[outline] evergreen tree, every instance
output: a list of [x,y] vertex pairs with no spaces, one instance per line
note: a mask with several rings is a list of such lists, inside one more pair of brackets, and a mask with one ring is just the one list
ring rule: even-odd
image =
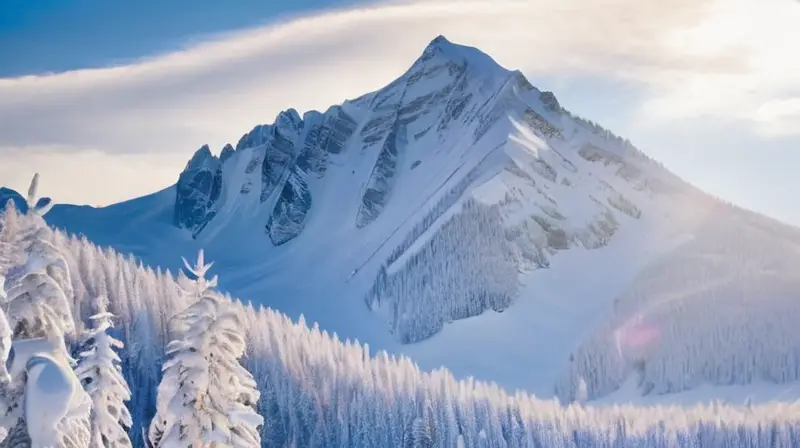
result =
[[5,311],[6,303],[6,297],[4,285],[5,283],[5,278],[0,272],[0,383],[4,383],[10,381],[10,378],[8,374],[6,364],[11,347],[12,339],[11,329],[7,319]]
[[4,309],[6,307],[5,281],[5,277],[0,273],[0,429],[7,431],[9,426],[13,425],[16,421],[16,415],[13,411],[17,397],[11,383],[11,378],[7,369],[7,364],[12,344],[11,331]]
[[49,210],[49,206],[36,206],[36,191],[38,184],[38,173],[33,179],[28,194],[28,213],[22,216],[11,210],[14,215],[15,229],[9,229],[8,242],[11,246],[12,260],[17,263],[8,269],[7,290],[7,312],[13,338],[26,339],[42,337],[63,341],[64,335],[74,332],[74,324],[70,305],[73,293],[72,285],[68,265],[63,255],[48,239],[49,230],[42,216]]
[[113,314],[107,312],[107,298],[101,296],[98,300],[97,313],[90,318],[94,322],[94,326],[87,334],[84,341],[84,348],[76,372],[84,388],[93,401],[92,422],[92,448],[119,448],[132,446],[127,431],[132,425],[131,416],[124,403],[131,399],[131,392],[122,374],[120,366],[121,361],[115,350],[124,348],[124,344],[107,333],[113,327]]
[[0,274],[5,274],[10,267],[18,263],[22,252],[16,249],[19,244],[20,232],[19,216],[14,201],[9,199],[5,205],[0,216]]
[[173,319],[173,333],[179,338],[169,343],[158,394],[156,415],[152,422],[149,437],[153,447],[174,447],[190,445],[198,447],[222,446],[251,447],[260,445],[259,427],[264,419],[256,413],[255,408],[259,395],[254,378],[238,363],[245,350],[245,340],[240,317],[231,304],[218,293],[212,290],[217,284],[217,277],[206,280],[205,276],[212,264],[205,264],[201,250],[194,266],[184,259],[185,268],[196,278],[191,280],[181,273],[179,280],[185,294],[193,303]]
[[20,215],[10,207],[4,215],[3,236],[7,258],[13,264],[8,267],[8,279],[5,283],[7,299],[4,307],[7,313],[8,329],[13,340],[13,356],[9,363],[10,382],[4,384],[4,425],[11,428],[1,447],[8,447],[21,445],[79,447],[88,446],[88,414],[90,407],[88,397],[81,389],[72,367],[74,363],[65,346],[65,335],[75,331],[71,307],[73,292],[68,264],[59,250],[49,241],[50,231],[43,218],[51,204],[48,200],[36,201],[38,174],[34,177],[28,192],[28,213]]
[[582,404],[588,402],[588,388],[585,379],[582,377],[580,377],[576,388],[575,397],[575,401]]

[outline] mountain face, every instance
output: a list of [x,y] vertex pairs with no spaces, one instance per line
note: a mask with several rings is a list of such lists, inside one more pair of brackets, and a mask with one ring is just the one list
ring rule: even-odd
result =
[[445,322],[477,315],[489,308],[502,312],[516,296],[518,272],[548,266],[553,255],[573,247],[592,249],[606,245],[625,222],[639,219],[653,196],[684,188],[682,183],[641,154],[630,143],[564,110],[552,93],[536,90],[520,72],[506,70],[478,50],[453,44],[441,36],[433,40],[407,72],[382,89],[322,112],[310,111],[301,116],[292,108],[280,113],[272,125],[258,125],[215,158],[205,145],[194,155],[177,182],[174,223],[204,242],[229,232],[228,223],[246,221],[261,229],[269,238],[252,244],[279,246],[303,236],[310,220],[351,227],[356,235],[361,228],[392,246],[365,299],[369,307],[387,311],[391,330],[404,342],[420,341],[436,333]]
[[[350,151],[369,152],[376,157],[357,197],[360,203],[355,219],[356,227],[364,227],[376,220],[390,200],[398,178],[421,164],[423,158],[444,149],[435,146],[459,146],[447,149],[452,155],[463,157],[472,151],[487,155],[487,151],[475,147],[493,143],[506,146],[507,136],[481,138],[496,127],[510,127],[510,119],[524,136],[539,140],[543,147],[524,154],[509,155],[509,171],[520,182],[533,185],[547,203],[553,201],[535,181],[570,186],[569,174],[577,173],[577,167],[557,150],[581,141],[581,146],[568,148],[587,161],[616,165],[619,174],[642,192],[647,181],[635,164],[622,161],[636,149],[588,123],[570,119],[551,92],[540,92],[530,85],[521,73],[504,70],[487,56],[473,49],[454,45],[441,36],[434,40],[406,73],[383,89],[322,113],[311,111],[301,117],[293,108],[280,113],[272,125],[259,125],[241,137],[235,148],[227,144],[219,157],[213,156],[207,146],[201,147],[189,162],[178,180],[175,205],[175,226],[190,230],[196,238],[214,218],[222,205],[219,201],[221,188],[240,187],[238,194],[258,197],[258,207],[269,210],[264,227],[273,245],[280,245],[300,235],[312,204],[313,195],[308,186],[309,178],[322,179],[331,161],[328,155]],[[597,211],[599,217],[568,237],[584,239],[590,245],[602,244],[618,223],[602,209],[607,205],[634,217],[641,212],[620,193],[609,193]],[[555,222],[563,219],[554,208],[541,203],[542,215],[535,219],[549,237],[549,247],[565,247],[567,235]],[[229,161],[231,166],[241,158],[248,159],[243,169],[221,169]],[[454,134],[467,131],[471,139],[457,141]],[[241,198],[228,194],[227,201],[246,202]],[[529,157],[516,167],[513,158]],[[417,154],[420,159],[408,160],[410,154]],[[603,189],[614,190],[610,185],[604,184]]]
[[[201,147],[186,166],[177,184],[174,221],[176,226],[190,230],[195,238],[212,221],[223,204],[217,202],[223,189],[236,187],[239,192],[226,192],[225,201],[249,201],[271,212],[263,226],[273,245],[280,245],[296,237],[302,232],[307,215],[312,205],[312,196],[307,183],[310,177],[322,178],[328,165],[327,154],[338,154],[355,130],[356,122],[339,107],[332,107],[324,114],[314,111],[308,112],[301,118],[293,108],[280,113],[272,125],[259,125],[241,137],[235,148],[226,144],[218,158],[210,154],[208,146]],[[226,172],[225,176],[239,179],[225,183],[222,166],[231,159],[230,165],[239,164],[246,158],[246,163]]]
[[212,155],[208,146],[204,145],[194,155],[181,174],[177,184],[174,221],[176,226],[191,230],[194,235],[198,234],[215,215],[215,204],[219,198],[222,185],[222,160]]

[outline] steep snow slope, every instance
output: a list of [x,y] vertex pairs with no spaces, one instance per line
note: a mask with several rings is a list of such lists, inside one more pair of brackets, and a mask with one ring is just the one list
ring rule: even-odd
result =
[[[223,272],[221,286],[236,295],[277,308],[295,318],[302,314],[328,331],[413,357],[425,370],[445,364],[458,375],[500,381],[503,386],[571,399],[581,378],[593,397],[608,394],[637,374],[646,391],[675,392],[698,384],[735,381],[722,372],[749,371],[735,382],[798,380],[800,336],[785,317],[763,334],[752,334],[758,345],[732,336],[740,322],[714,310],[730,306],[741,317],[756,309],[762,326],[773,316],[794,316],[798,291],[793,267],[800,263],[799,231],[715,201],[676,178],[619,137],[562,109],[552,93],[538,91],[518,72],[505,70],[480,51],[456,45],[439,36],[407,72],[384,88],[323,112],[282,111],[272,125],[259,125],[216,157],[204,146],[190,161],[175,186],[149,196],[102,209],[57,206],[47,217],[53,224],[142,257],[146,263],[176,268],[181,256],[203,246]],[[776,367],[760,371],[741,366],[741,359],[756,362],[758,348],[777,339],[782,343],[759,360]],[[692,354],[675,360],[681,368],[663,369],[679,351]],[[765,297],[738,294],[768,286]],[[695,372],[692,381],[685,381],[685,370]],[[741,356],[715,357],[727,351]],[[691,339],[693,328],[703,339]]]

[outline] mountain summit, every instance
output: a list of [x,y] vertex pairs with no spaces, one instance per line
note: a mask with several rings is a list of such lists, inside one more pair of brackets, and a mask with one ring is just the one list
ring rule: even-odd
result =
[[[682,184],[635,149],[630,143],[563,110],[552,93],[539,91],[518,71],[506,70],[478,49],[457,45],[439,35],[405,73],[384,88],[320,112],[299,113],[292,108],[280,113],[272,124],[257,125],[217,158],[204,146],[193,156],[178,180],[173,223],[206,245],[232,234],[254,234],[249,244],[266,251],[292,242],[292,263],[311,265],[328,256],[319,253],[341,252],[341,239],[370,248],[372,255],[348,264],[353,275],[375,258],[383,262],[366,302],[371,306],[390,310],[390,329],[404,342],[415,342],[438,332],[444,322],[480,314],[486,309],[504,310],[517,294],[517,272],[548,266],[552,255],[572,247],[593,249],[607,245],[621,225],[639,219],[654,194],[682,188]],[[339,241],[319,243],[320,234],[338,235]],[[450,303],[443,299],[454,294],[461,298]],[[404,291],[419,299],[408,300]]]
[[[385,88],[339,106],[330,107],[324,114],[312,110],[300,117],[296,110],[289,109],[279,114],[272,125],[258,125],[240,139],[235,148],[228,144],[219,158],[212,156],[208,146],[201,147],[189,162],[179,180],[174,219],[176,226],[188,229],[197,237],[225,206],[227,201],[249,202],[242,198],[223,194],[222,189],[230,186],[222,178],[244,177],[236,184],[240,194],[249,195],[256,185],[259,208],[272,209],[265,224],[273,244],[282,244],[297,236],[303,228],[314,197],[308,188],[309,176],[321,178],[329,166],[329,154],[340,154],[347,144],[353,144],[359,136],[363,151],[374,146],[380,147],[377,163],[362,197],[362,206],[358,212],[358,226],[364,226],[377,217],[391,188],[388,184],[396,167],[389,167],[397,157],[398,144],[407,146],[409,126],[414,133],[413,139],[418,141],[435,123],[439,132],[445,131],[449,123],[461,117],[466,106],[481,93],[484,101],[513,75],[477,49],[452,44],[442,35],[432,41],[409,70]],[[242,152],[252,153],[244,167],[244,172],[223,172],[223,163]],[[357,129],[361,135],[351,138]],[[475,87],[480,92],[474,92],[467,87]]]

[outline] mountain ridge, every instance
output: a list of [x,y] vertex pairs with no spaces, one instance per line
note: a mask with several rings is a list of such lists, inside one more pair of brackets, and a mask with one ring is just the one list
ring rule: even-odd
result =
[[[383,88],[337,106],[333,106],[319,118],[319,111],[308,111],[301,118],[295,109],[288,109],[278,114],[273,125],[258,125],[241,137],[233,150],[231,144],[226,145],[225,162],[238,151],[266,145],[263,152],[270,156],[251,159],[245,169],[246,174],[252,174],[261,162],[261,180],[260,203],[266,203],[274,193],[280,193],[266,227],[273,244],[282,244],[297,236],[302,229],[313,197],[307,186],[309,174],[323,178],[329,154],[339,154],[358,126],[365,149],[378,144],[382,145],[375,165],[369,176],[358,212],[358,227],[364,227],[376,218],[393,187],[398,145],[407,145],[409,138],[419,139],[435,125],[440,132],[454,119],[460,117],[475,92],[458,95],[471,82],[480,84],[478,90],[486,90],[484,108],[513,81],[520,89],[537,93],[546,111],[556,114],[566,113],[551,92],[541,92],[530,84],[520,72],[507,70],[479,50],[454,44],[439,35],[425,49],[422,54],[406,72]],[[222,159],[212,155],[205,144],[194,155],[179,179],[176,201],[175,222],[178,227],[188,228],[196,238],[216,215],[222,179]],[[559,129],[533,109],[527,109],[525,118],[546,136],[550,138],[559,133]],[[447,101],[439,106],[444,109],[429,125],[409,135],[407,127],[443,100]],[[599,147],[585,148],[590,157],[621,159],[628,152],[639,153],[627,142],[621,142],[618,154],[604,155]],[[441,88],[413,96],[413,87],[423,77],[434,75],[430,82],[444,83]],[[247,193],[259,182],[249,175],[240,192]],[[368,120],[356,124],[351,115],[368,114]],[[500,104],[499,110],[477,111],[486,114],[501,115],[506,112]],[[476,139],[488,126],[474,130]],[[553,171],[545,163],[539,162],[543,169]],[[352,105],[350,115],[342,109]],[[497,116],[488,116],[487,121],[497,120]],[[445,76],[435,72],[444,70],[448,72]]]

